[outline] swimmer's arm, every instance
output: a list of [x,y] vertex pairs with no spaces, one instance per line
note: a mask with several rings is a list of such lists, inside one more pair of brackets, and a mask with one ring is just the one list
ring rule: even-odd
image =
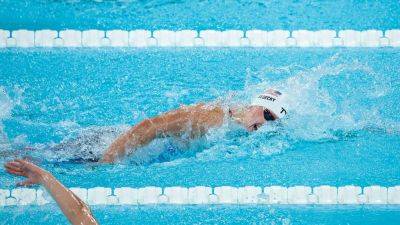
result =
[[102,161],[103,162],[111,163],[116,161],[117,159],[122,158],[127,154],[127,149],[134,149],[147,144],[153,140],[160,135],[167,135],[181,132],[187,130],[187,124],[189,120],[189,115],[190,113],[186,110],[179,109],[168,113],[151,119],[147,119],[136,125],[116,139],[109,147],[106,152],[103,156]]
[[190,131],[190,136],[197,136],[205,132],[210,127],[221,125],[223,120],[224,113],[221,107],[217,106],[208,106],[203,103],[187,107],[185,106],[157,117],[145,120],[132,128],[127,132],[119,137],[108,149],[104,155],[102,161],[105,162],[113,162],[120,158],[124,157],[127,153],[127,149],[134,149],[147,144],[158,136],[169,136],[182,134],[184,132]]
[[42,184],[55,200],[61,209],[64,214],[72,224],[76,225],[79,224],[83,224],[94,225],[98,224],[91,212],[89,207],[78,197],[71,191],[69,190],[50,173],[35,165],[34,164],[24,160],[15,160],[5,164],[6,171],[10,173],[15,175],[24,176],[28,178],[24,181],[17,184],[24,186],[35,184]]
[[118,137],[110,146],[107,150],[105,154],[103,155],[102,162],[106,162],[110,163],[115,161],[120,158],[123,158],[126,154],[126,150],[144,145],[156,138],[156,128],[151,119],[147,119],[133,127],[125,133]]

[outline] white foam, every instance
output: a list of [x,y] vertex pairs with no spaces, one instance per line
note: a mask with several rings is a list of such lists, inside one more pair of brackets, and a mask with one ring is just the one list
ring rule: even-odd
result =
[[[4,87],[0,86],[0,121],[6,118],[9,118],[11,114],[12,109],[14,105],[13,102],[15,102],[11,99],[6,90]],[[0,127],[1,129],[1,125]]]

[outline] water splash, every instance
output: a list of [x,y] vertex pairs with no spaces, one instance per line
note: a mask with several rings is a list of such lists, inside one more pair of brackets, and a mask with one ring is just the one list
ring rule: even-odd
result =
[[[173,138],[155,140],[149,145],[138,150],[135,156],[130,157],[126,162],[138,164],[158,162],[163,162],[163,165],[179,163],[186,160],[205,161],[225,160],[241,158],[253,158],[266,157],[289,150],[298,142],[314,142],[337,141],[354,136],[359,130],[378,130],[382,132],[400,133],[400,124],[381,115],[380,105],[370,103],[383,98],[393,92],[390,82],[382,75],[375,72],[371,67],[356,60],[346,61],[337,54],[322,63],[310,68],[303,67],[295,64],[286,66],[278,67],[269,66],[257,71],[247,70],[243,91],[230,92],[225,96],[220,96],[220,100],[229,105],[239,104],[243,105],[248,104],[253,97],[271,87],[275,88],[288,95],[289,115],[279,122],[273,122],[261,127],[257,132],[249,133],[233,122],[227,122],[220,128],[212,129],[202,138],[193,140],[183,137],[179,139]],[[29,154],[38,158],[43,158],[49,161],[94,161],[100,158],[107,148],[118,135],[128,129],[128,125],[114,126],[100,126],[82,127],[72,121],[64,121],[54,124],[41,124],[45,126],[53,126],[58,130],[63,130],[63,140],[58,143],[41,143],[33,145]],[[20,98],[12,99],[2,87],[0,99],[1,112],[0,121],[10,116],[12,108],[16,105],[24,106]],[[168,99],[167,104],[174,105],[182,101],[182,96],[189,96],[190,90],[176,88],[164,94]],[[24,134],[10,141],[2,130],[4,126],[0,124],[1,143],[18,143],[20,147],[26,142]],[[145,117],[142,111],[133,113],[135,118]],[[364,85],[357,85],[358,81]]]
[[27,135],[23,134],[18,135],[13,138],[9,138],[5,130],[4,120],[5,121],[12,118],[13,110],[18,109],[26,109],[27,105],[24,102],[24,98],[23,96],[25,89],[17,85],[16,85],[9,91],[4,87],[0,86],[0,158],[7,160],[11,159],[13,157],[20,155],[19,149],[25,147],[27,143],[26,138],[27,140]]
[[45,161],[50,161],[61,162],[66,161],[81,162],[98,161],[101,157],[106,149],[118,136],[118,135],[127,130],[128,126],[122,125],[120,126],[105,126],[101,127],[97,126],[83,127],[74,127],[64,139],[60,143],[34,144],[29,153],[30,156],[37,159],[45,159]]
[[[256,132],[248,134],[228,126],[209,132],[207,136],[209,144],[205,149],[196,156],[198,160],[217,160],[242,157],[263,157],[282,152],[291,148],[297,142],[313,142],[336,141],[350,137],[361,130],[380,130],[377,132],[395,132],[399,133],[400,129],[399,123],[385,118],[381,115],[378,105],[368,104],[385,96],[391,91],[389,82],[382,75],[375,73],[371,67],[357,61],[341,62],[338,53],[323,63],[311,68],[305,68],[295,65],[280,67],[266,67],[259,71],[247,70],[245,86],[243,90],[236,93],[231,101],[236,102],[250,102],[251,98],[271,87],[279,90],[287,95],[288,110],[289,115],[280,121],[265,125]],[[357,86],[356,81],[361,80],[371,84]],[[277,77],[282,77],[285,79],[272,79]],[[236,136],[231,133],[236,131]]]
[[7,135],[4,130],[3,120],[9,118],[11,115],[11,113],[13,106],[11,99],[5,89],[5,88],[0,86],[0,148],[1,150],[5,149],[10,148],[10,144]]

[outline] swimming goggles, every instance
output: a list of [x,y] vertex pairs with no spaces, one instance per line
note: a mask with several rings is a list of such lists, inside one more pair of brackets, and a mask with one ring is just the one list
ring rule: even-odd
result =
[[271,121],[276,120],[276,119],[269,110],[265,108],[263,112],[264,118],[266,121]]

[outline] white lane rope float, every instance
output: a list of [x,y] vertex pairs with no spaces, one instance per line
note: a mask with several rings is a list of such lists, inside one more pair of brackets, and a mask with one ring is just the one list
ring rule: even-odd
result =
[[[183,187],[179,186],[169,187],[158,187],[152,186],[137,188],[127,187],[111,188],[105,187],[83,188],[76,187],[69,189],[90,205],[157,205],[161,204],[184,205],[235,204],[233,205],[256,204],[265,204],[318,205],[400,205],[400,186],[385,187],[376,185],[364,187],[349,185],[336,187],[334,186],[323,185],[314,187],[306,186],[293,186],[289,187],[279,186],[269,186],[265,187],[251,186],[236,187],[228,186],[211,187],[207,186]],[[16,188],[14,189],[0,189],[0,207],[6,207],[18,205],[41,205],[54,203],[51,197],[43,188]]]
[[361,31],[355,30],[319,30],[315,31],[305,30],[295,30],[291,31],[287,30],[226,30],[222,31],[218,30],[179,30],[175,31],[171,30],[98,30],[94,29],[84,30],[50,30],[46,29],[42,30],[28,30],[24,29],[8,31],[0,29],[0,48],[6,48],[43,47],[47,48],[54,47],[131,47],[135,48],[156,47],[252,47],[256,48],[265,47],[323,47],[327,48],[332,47],[400,47],[400,29],[384,30],[365,30]]

